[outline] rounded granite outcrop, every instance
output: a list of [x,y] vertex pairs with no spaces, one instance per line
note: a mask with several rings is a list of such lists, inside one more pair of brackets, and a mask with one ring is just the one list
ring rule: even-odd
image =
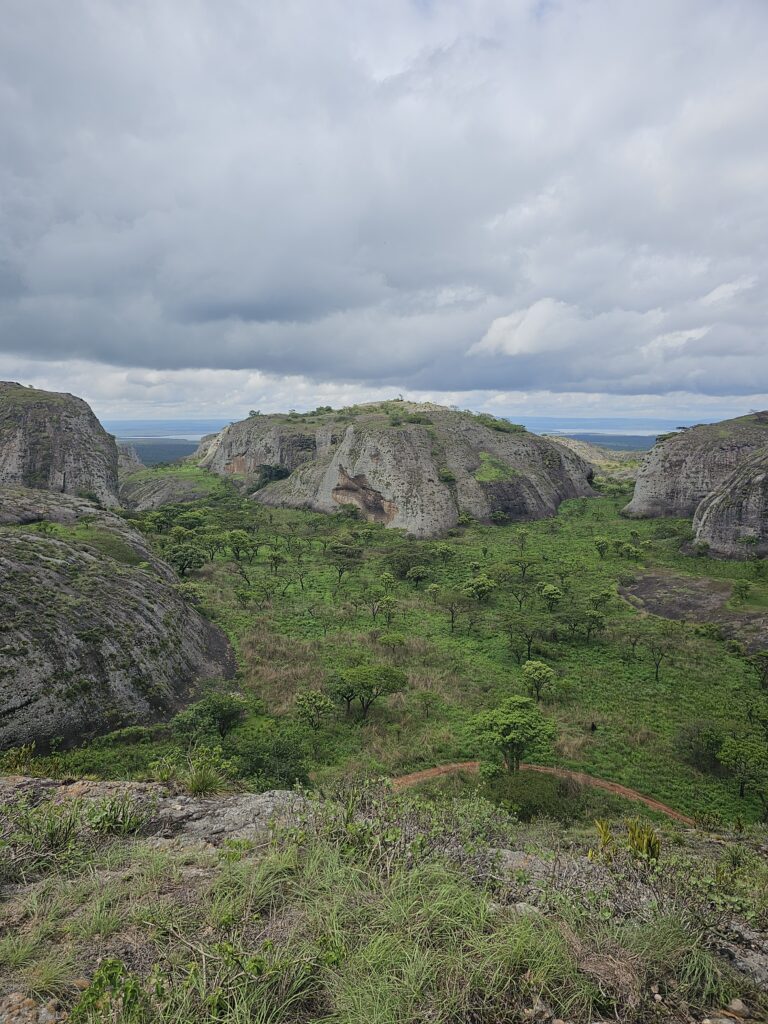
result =
[[16,485],[62,493],[92,497],[105,506],[118,505],[118,453],[115,439],[105,431],[86,402],[72,395],[43,391],[10,382],[0,382],[0,485]]
[[494,418],[455,411],[436,405],[399,402],[355,407],[346,414],[252,416],[203,441],[197,453],[198,465],[238,481],[245,489],[274,469],[289,474],[283,479],[274,479],[254,492],[254,499],[266,505],[305,508],[330,514],[346,504],[356,505],[368,520],[404,530],[417,537],[436,537],[456,525],[462,512],[487,522],[496,514],[512,520],[535,519],[554,514],[563,499],[593,495],[591,466],[565,447]]
[[152,721],[184,705],[200,679],[233,676],[234,658],[224,635],[187,603],[177,589],[174,571],[149,551],[142,536],[120,518],[79,498],[20,488],[4,488],[0,490],[0,734],[0,749],[34,741],[43,748],[55,740],[67,743],[127,725]]
[[634,518],[669,516],[692,517],[700,502],[721,486],[735,469],[755,451],[768,443],[768,414],[755,413],[744,417],[713,424],[699,425],[659,439],[647,457],[638,474],[633,499],[623,510],[624,515]]
[[768,557],[768,445],[753,454],[734,470],[717,489],[699,504],[694,519],[694,527],[697,542],[707,544],[712,553],[731,558]]

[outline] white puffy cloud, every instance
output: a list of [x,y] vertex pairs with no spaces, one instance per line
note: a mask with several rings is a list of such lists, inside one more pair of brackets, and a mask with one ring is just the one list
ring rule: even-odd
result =
[[[365,395],[396,391],[468,395],[521,394],[681,395],[749,397],[768,390],[768,192],[768,8],[762,0],[589,0],[551,3],[540,0],[370,0],[163,1],[5,0],[0,48],[0,376],[10,377],[19,359],[49,361],[51,383],[69,381],[79,365],[98,367],[105,387],[123,381],[114,403],[200,400],[190,381],[264,380],[288,395],[292,381],[303,379],[313,394]],[[137,368],[148,374],[140,387],[127,379]]]

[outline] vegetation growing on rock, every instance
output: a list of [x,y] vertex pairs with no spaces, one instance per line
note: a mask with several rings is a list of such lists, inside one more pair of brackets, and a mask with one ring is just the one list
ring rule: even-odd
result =
[[393,402],[300,414],[252,416],[203,441],[198,453],[199,465],[235,480],[260,503],[276,507],[305,507],[330,514],[345,504],[354,504],[368,520],[399,528],[419,537],[437,536],[458,524],[461,513],[492,522],[495,513],[505,520],[533,519],[552,514],[564,499],[592,494],[590,467],[570,451],[505,420],[424,404]]

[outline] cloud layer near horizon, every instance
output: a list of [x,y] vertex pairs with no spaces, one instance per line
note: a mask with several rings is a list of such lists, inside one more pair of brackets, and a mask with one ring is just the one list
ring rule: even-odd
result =
[[92,365],[114,381],[116,366],[154,373],[155,386],[177,387],[186,373],[190,399],[209,372],[243,371],[289,386],[298,377],[353,396],[400,388],[418,392],[548,392],[572,394],[746,396],[768,393],[768,8],[762,0],[475,0],[356,2],[352,0],[234,0],[224,5],[205,0],[8,1],[0,43],[0,196],[0,365],[41,360]]

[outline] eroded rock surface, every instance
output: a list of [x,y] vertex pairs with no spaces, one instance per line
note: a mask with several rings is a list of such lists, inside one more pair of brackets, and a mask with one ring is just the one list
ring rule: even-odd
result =
[[13,382],[0,382],[0,485],[17,485],[75,495],[89,495],[108,507],[117,505],[118,452],[114,438],[105,431],[86,402],[74,396],[32,389]]
[[173,571],[149,551],[142,536],[118,517],[77,498],[20,488],[0,488],[0,749],[34,741],[42,747],[57,737],[69,742],[126,725],[151,721],[183,705],[197,680],[231,675],[234,670],[232,653],[222,633],[200,615],[180,596]]
[[731,558],[768,557],[768,445],[753,454],[737,467],[716,490],[699,504],[694,519],[694,526],[697,541],[708,545],[712,553]]
[[118,447],[118,476],[120,481],[129,474],[142,470],[146,468],[134,446],[129,444],[120,444]]
[[330,514],[346,503],[356,505],[368,520],[403,529],[418,537],[436,536],[455,526],[462,511],[486,522],[497,512],[517,521],[552,515],[564,499],[592,495],[592,468],[571,450],[536,435],[493,428],[488,419],[435,406],[397,403],[397,417],[392,416],[390,411],[377,405],[356,407],[347,418],[326,414],[302,417],[254,416],[204,440],[198,452],[199,465],[239,481],[246,489],[270,467],[287,471],[290,475],[258,489],[253,498],[270,506],[303,507]]
[[633,498],[623,511],[625,515],[639,518],[665,516],[692,517],[701,502],[721,487],[734,471],[759,449],[768,444],[768,413],[757,413],[714,424],[700,425],[659,440],[646,458],[639,472]]

